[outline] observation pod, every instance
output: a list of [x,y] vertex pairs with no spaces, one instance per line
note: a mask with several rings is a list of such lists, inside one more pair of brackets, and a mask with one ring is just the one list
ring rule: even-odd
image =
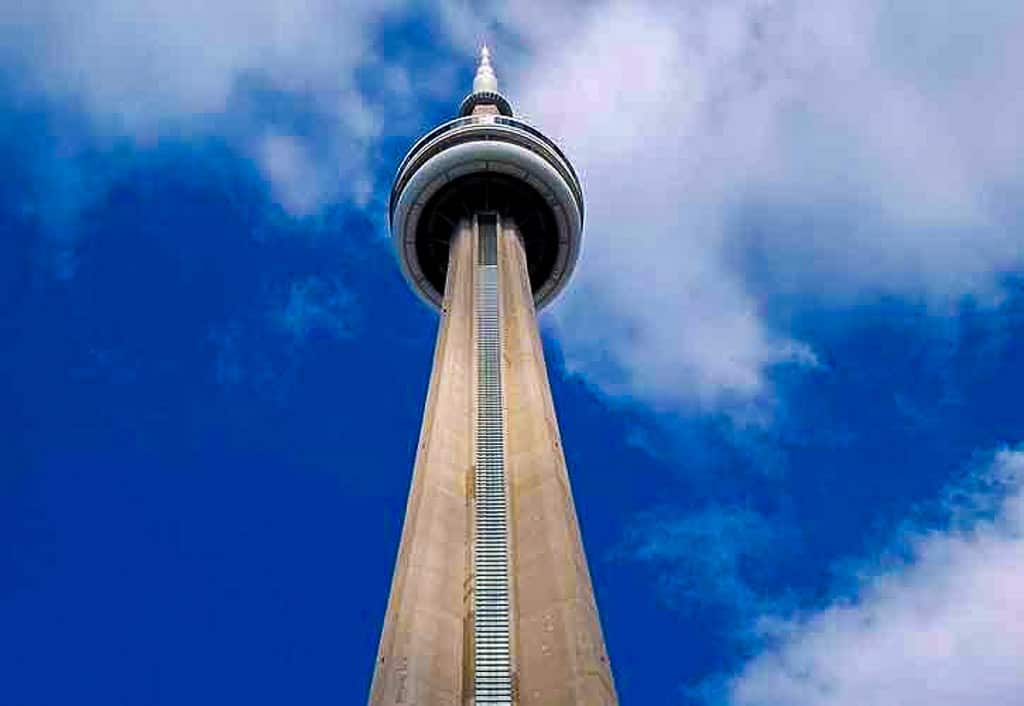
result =
[[[462,102],[459,117],[438,126],[415,143],[398,167],[390,199],[391,234],[402,271],[413,290],[436,310],[442,305],[452,237],[460,221],[480,213],[493,213],[518,225],[526,253],[528,274],[536,308],[540,310],[565,287],[575,267],[580,248],[584,214],[583,195],[577,174],[559,147],[541,132],[514,116],[508,100],[499,93],[492,71],[474,81],[474,91]],[[484,66],[489,69],[489,58],[484,47]]]

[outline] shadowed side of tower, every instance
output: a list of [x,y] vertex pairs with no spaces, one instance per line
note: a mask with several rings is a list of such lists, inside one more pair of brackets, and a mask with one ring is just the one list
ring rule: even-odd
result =
[[538,131],[513,118],[508,101],[500,93],[485,48],[472,93],[462,102],[462,116],[431,131],[414,146],[398,171],[391,203],[392,228],[403,272],[416,292],[442,312],[435,357],[403,532],[370,695],[370,706],[486,706],[613,706],[617,702],[577,522],[536,320],[536,309],[549,302],[568,281],[578,254],[583,212],[582,195],[576,175],[560,150]]
[[501,296],[503,307],[503,371],[506,406],[506,453],[512,512],[511,537],[515,612],[514,647],[517,668],[518,704],[525,706],[585,705],[603,706],[617,703],[579,530],[545,364],[526,268],[525,252],[516,227],[510,223],[500,240]]

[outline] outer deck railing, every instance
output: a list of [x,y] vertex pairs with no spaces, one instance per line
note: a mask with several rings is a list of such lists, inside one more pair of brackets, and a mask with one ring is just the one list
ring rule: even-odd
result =
[[537,129],[518,119],[499,115],[471,115],[446,122],[433,129],[416,142],[401,163],[397,171],[390,199],[390,215],[392,220],[399,196],[416,170],[432,157],[446,149],[455,145],[478,140],[496,140],[518,145],[542,157],[553,166],[567,183],[575,198],[582,218],[583,210],[583,197],[578,176],[561,149],[549,138]]

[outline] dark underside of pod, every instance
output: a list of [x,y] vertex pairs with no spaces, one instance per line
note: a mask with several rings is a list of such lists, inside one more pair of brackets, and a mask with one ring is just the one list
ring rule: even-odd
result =
[[460,221],[471,218],[475,213],[497,213],[504,219],[512,219],[519,228],[524,243],[532,291],[537,292],[550,276],[556,263],[558,246],[558,230],[554,214],[550,206],[531,185],[515,177],[493,172],[482,172],[459,177],[444,186],[433,195],[424,208],[417,227],[416,253],[421,270],[436,291],[443,294],[448,266],[450,241]]

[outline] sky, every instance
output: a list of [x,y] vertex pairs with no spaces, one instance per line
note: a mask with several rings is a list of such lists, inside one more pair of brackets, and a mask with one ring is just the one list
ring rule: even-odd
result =
[[850,706],[907,704],[1021,706],[1024,683],[1024,177],[1024,5],[1012,0],[722,0],[539,2],[268,0],[169,3],[157,0],[0,0],[0,674],[0,706],[365,703],[411,475],[437,319],[404,285],[388,241],[386,203],[395,166],[418,135],[452,116],[471,83],[477,46],[489,42],[500,82],[519,114],[559,141],[580,172],[588,205],[583,250],[572,284],[540,318],[544,345],[586,549],[621,703],[657,706]]

